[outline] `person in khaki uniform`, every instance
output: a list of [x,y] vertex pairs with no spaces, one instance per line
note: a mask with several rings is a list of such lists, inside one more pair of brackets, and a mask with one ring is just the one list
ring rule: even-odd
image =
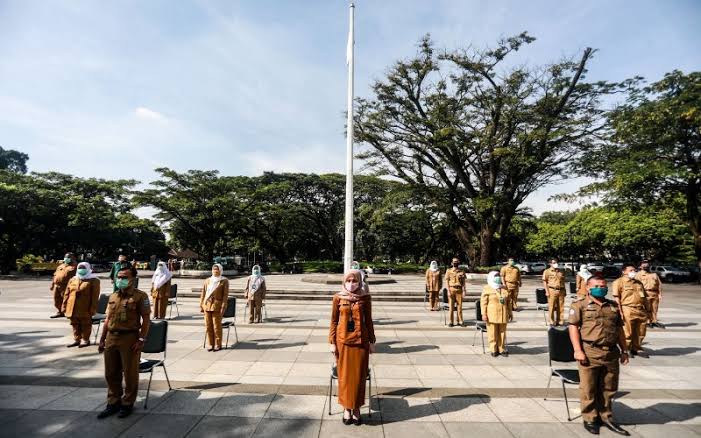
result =
[[429,298],[431,311],[435,311],[439,310],[439,295],[443,282],[442,274],[436,261],[431,261],[429,269],[427,269],[425,274],[426,282],[426,289],[429,295]]
[[208,342],[210,346],[208,351],[213,352],[220,351],[222,347],[222,319],[227,307],[229,291],[229,282],[227,278],[222,276],[223,269],[222,265],[217,263],[212,266],[212,276],[205,280],[200,298],[200,312],[204,314],[205,325]]
[[619,362],[627,365],[626,340],[622,328],[623,324],[617,303],[606,299],[608,290],[606,280],[599,277],[590,277],[586,284],[588,295],[584,297],[577,297],[570,307],[569,316],[569,333],[578,365],[580,380],[581,413],[585,429],[593,434],[599,434],[600,421],[613,432],[623,435],[629,434],[613,421],[612,399],[618,389],[619,375]]
[[154,319],[164,319],[170,294],[172,273],[168,269],[165,262],[159,261],[152,277],[151,286],[151,295],[153,300],[154,312]]
[[579,271],[576,276],[576,293],[577,297],[581,298],[586,297],[588,293],[587,286],[587,281],[592,275],[587,268],[587,264],[581,264]]
[[642,269],[636,274],[636,279],[642,283],[649,302],[650,312],[650,318],[647,324],[651,327],[664,327],[664,325],[658,322],[657,315],[660,302],[662,298],[662,292],[661,281],[659,277],[656,273],[650,272],[650,262],[647,260],[643,260],[640,267]]
[[[266,287],[265,278],[263,277],[261,268],[259,265],[255,265],[252,269],[252,273],[247,280],[244,292],[244,298],[248,301],[249,315],[249,324],[256,323],[260,323],[262,320],[262,310],[263,302],[267,290]],[[361,273],[361,287],[367,288],[367,285],[364,281],[363,271],[357,269],[357,271]]]
[[90,264],[86,262],[81,262],[77,267],[76,275],[69,281],[65,292],[61,310],[70,320],[73,331],[74,342],[66,346],[83,348],[90,345],[90,338],[92,326],[92,316],[96,313],[100,290],[100,282],[96,275],[92,273]]
[[446,271],[445,278],[448,288],[448,293],[450,313],[450,321],[449,326],[454,327],[454,309],[457,305],[457,323],[460,327],[464,324],[463,320],[462,305],[463,298],[466,293],[465,288],[466,277],[465,272],[461,269],[459,267],[460,262],[458,258],[453,258],[451,262],[451,268]]
[[522,286],[521,275],[520,269],[515,266],[515,259],[512,257],[507,260],[507,265],[503,266],[500,271],[500,277],[504,285],[509,292],[511,305],[513,311],[519,311],[517,301],[520,287]]
[[487,322],[487,328],[490,350],[493,357],[500,355],[508,356],[508,352],[505,345],[507,324],[512,321],[512,309],[511,300],[512,294],[502,283],[502,279],[497,271],[493,271],[488,274],[487,282],[488,284],[484,286],[480,301],[482,317],[483,321]]
[[565,286],[565,273],[559,267],[558,259],[552,259],[550,263],[550,267],[543,272],[542,278],[548,300],[550,325],[555,325],[559,326],[564,320],[564,306],[566,293]]
[[54,306],[58,312],[49,318],[57,318],[65,316],[62,310],[64,298],[64,294],[69,281],[75,276],[77,263],[74,254],[70,253],[66,253],[64,257],[63,263],[58,266],[54,273],[50,287],[53,294]]
[[613,294],[620,308],[624,324],[624,331],[628,348],[633,358],[638,352],[643,351],[641,346],[646,334],[646,325],[649,318],[649,303],[642,283],[635,278],[637,274],[634,265],[630,264],[625,264],[623,270],[623,275],[613,283]]
[[[150,325],[150,304],[148,294],[134,288],[134,282],[137,272],[134,267],[128,266],[118,271],[115,283],[117,290],[110,296],[104,323],[106,330],[103,330],[98,349],[100,353],[104,352],[105,376],[108,387],[107,407],[97,415],[99,420],[119,412],[119,417],[123,418],[131,414],[138,390],[140,356]],[[124,387],[121,386],[124,379]]]

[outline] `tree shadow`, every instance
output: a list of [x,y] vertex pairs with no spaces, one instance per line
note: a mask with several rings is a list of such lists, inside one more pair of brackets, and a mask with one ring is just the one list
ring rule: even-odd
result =
[[421,404],[410,405],[409,401],[407,397],[419,392],[429,390],[432,388],[405,388],[403,389],[384,393],[379,399],[380,408],[382,415],[383,423],[387,424],[423,418],[436,415],[444,415],[465,410],[469,410],[470,406],[474,406],[490,402],[490,396],[483,394],[468,394],[445,396],[438,399],[433,399]]
[[[672,328],[679,327],[681,328],[694,326],[698,325],[698,323],[692,322],[678,322],[676,323],[671,323],[665,324],[665,328]],[[656,330],[656,328],[652,328],[652,330]],[[650,327],[648,327],[649,331]]]
[[701,417],[701,403],[697,402],[682,403],[660,402],[644,408],[633,408],[625,404],[619,398],[614,405],[615,420],[621,423],[630,425],[653,424],[666,424],[672,422],[680,422]]
[[386,341],[384,342],[376,343],[376,353],[390,354],[413,353],[421,352],[431,350],[436,350],[440,347],[434,345],[427,344],[421,345],[398,346],[397,348],[393,348],[393,345],[399,344],[403,344],[405,341]]
[[701,348],[695,347],[665,347],[667,348],[655,349],[647,348],[644,354],[651,356],[677,356],[688,355],[696,352],[701,351]]

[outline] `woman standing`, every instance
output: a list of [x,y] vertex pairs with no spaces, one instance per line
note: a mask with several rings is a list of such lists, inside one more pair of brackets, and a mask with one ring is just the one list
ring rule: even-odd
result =
[[374,352],[375,336],[372,318],[372,306],[369,291],[362,283],[362,276],[360,270],[350,270],[344,277],[341,291],[335,295],[333,299],[329,338],[330,348],[336,359],[338,380],[338,401],[344,408],[343,423],[347,425],[355,423],[361,425],[360,407],[364,405],[365,399],[365,385],[368,374],[369,354]]
[[582,264],[576,277],[576,292],[577,296],[582,298],[586,297],[588,293],[587,289],[586,284],[588,280],[591,276],[591,274],[587,268],[587,264]]
[[228,279],[222,276],[223,268],[221,264],[214,264],[212,267],[212,276],[205,281],[203,287],[200,299],[200,310],[204,315],[207,338],[210,346],[208,351],[220,351],[222,347],[222,317],[226,310],[229,291],[229,283]]
[[249,324],[261,322],[261,311],[266,292],[266,288],[265,279],[262,275],[261,268],[259,265],[255,265],[252,269],[252,274],[248,279],[245,287],[244,298],[248,300],[249,312]]
[[484,288],[481,297],[481,308],[482,318],[487,324],[487,329],[491,354],[494,358],[499,355],[508,356],[505,344],[507,323],[512,321],[511,296],[507,288],[503,286],[499,272],[492,271],[488,274],[487,283]]
[[154,319],[164,319],[170,293],[172,274],[165,264],[165,262],[159,261],[152,277],[151,293],[154,304]]
[[442,284],[442,275],[440,270],[436,261],[431,261],[430,266],[425,273],[426,281],[426,289],[429,294],[431,311],[441,310],[438,308],[439,294]]
[[90,339],[92,324],[92,316],[96,313],[100,290],[100,282],[96,275],[92,273],[90,263],[83,262],[78,264],[75,278],[71,278],[67,285],[63,300],[61,312],[65,314],[70,321],[73,331],[74,342],[66,347],[79,346],[80,349],[90,345]]

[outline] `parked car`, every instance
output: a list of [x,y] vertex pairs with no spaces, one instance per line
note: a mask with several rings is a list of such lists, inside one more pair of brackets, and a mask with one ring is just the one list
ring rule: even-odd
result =
[[531,274],[542,274],[545,269],[547,269],[548,265],[547,263],[543,262],[535,262],[529,264]]
[[683,281],[689,281],[691,277],[691,273],[680,268],[674,266],[666,265],[661,265],[659,266],[651,266],[651,272],[657,273],[661,280],[666,282]]
[[520,262],[522,263],[516,263],[514,266],[518,268],[521,272],[521,274],[526,275],[530,273],[531,272],[530,265],[524,262]]
[[587,263],[587,268],[591,273],[598,272],[603,272],[605,267],[603,263],[601,262],[589,262],[591,263]]

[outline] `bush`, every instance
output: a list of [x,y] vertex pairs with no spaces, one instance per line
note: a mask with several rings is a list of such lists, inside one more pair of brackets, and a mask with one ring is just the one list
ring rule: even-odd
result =
[[21,258],[16,260],[17,271],[24,273],[31,273],[31,265],[35,263],[41,263],[45,260],[40,256],[36,256],[31,254],[26,254]]

